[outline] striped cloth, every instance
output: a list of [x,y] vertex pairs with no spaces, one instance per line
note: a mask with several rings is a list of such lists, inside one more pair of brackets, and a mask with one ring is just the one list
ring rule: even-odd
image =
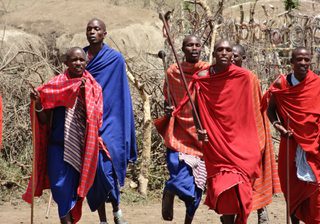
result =
[[[175,116],[170,118],[170,122],[165,135],[163,136],[166,147],[176,151],[182,152],[191,155],[202,157],[202,142],[198,140],[196,129],[193,119],[191,104],[188,102],[180,112],[180,113]],[[178,106],[181,100],[182,100],[186,93],[177,64],[174,64],[169,67],[167,71],[168,81],[170,87],[170,91],[173,105]],[[192,79],[192,75],[197,72],[209,66],[209,64],[200,60],[199,62],[195,64],[186,62],[182,62],[181,66],[185,75],[188,84]],[[167,100],[166,84],[164,84],[164,91],[165,99]]]
[[193,178],[194,176],[195,184],[198,186],[196,187],[200,188],[203,192],[205,187],[207,175],[205,164],[203,160],[198,157],[190,155],[185,154],[180,152],[179,155],[179,160],[184,161],[188,166],[192,168]]
[[64,161],[68,163],[76,169],[81,174],[83,150],[84,149],[85,131],[86,126],[85,124],[86,116],[85,105],[81,97],[77,97],[75,105],[71,108],[66,108],[65,122],[64,129]]
[[260,177],[255,180],[253,187],[253,205],[252,210],[256,210],[264,207],[272,202],[272,198],[273,194],[282,192],[281,191],[280,183],[277,171],[277,164],[276,164],[271,134],[269,122],[266,113],[261,113],[260,109],[260,105],[262,96],[259,81],[256,75],[251,74],[253,85],[253,96],[254,98],[253,103],[255,114],[257,128],[259,141],[260,150],[262,155],[261,162],[261,170]]

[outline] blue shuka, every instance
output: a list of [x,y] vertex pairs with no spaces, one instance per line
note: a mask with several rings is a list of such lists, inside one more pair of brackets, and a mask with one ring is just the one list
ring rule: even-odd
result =
[[[88,64],[86,68],[101,86],[103,93],[103,124],[99,132],[110,154],[111,158],[120,186],[123,186],[126,174],[127,165],[129,161],[132,162],[136,161],[137,155],[134,119],[131,97],[127,79],[125,62],[123,56],[115,50],[104,44],[102,49],[99,52]],[[84,48],[86,53],[89,47]]]
[[58,209],[59,217],[62,218],[66,216],[75,205],[78,199],[77,193],[77,189],[79,184],[80,175],[78,171],[71,165],[69,163],[65,162],[63,158],[64,154],[64,134],[65,112],[65,107],[58,107],[53,109],[53,114],[52,127],[48,146],[47,157],[48,174],[50,182],[50,187],[52,192],[53,198],[58,205]]

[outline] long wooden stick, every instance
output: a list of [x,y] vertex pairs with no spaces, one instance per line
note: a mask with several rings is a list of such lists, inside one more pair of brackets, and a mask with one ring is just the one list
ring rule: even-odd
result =
[[191,95],[189,91],[185,76],[180,63],[178,59],[176,51],[173,45],[171,37],[169,32],[169,28],[167,22],[164,17],[162,13],[159,13],[159,17],[162,21],[164,25],[165,30],[167,35],[167,39],[170,46],[173,52],[176,62],[178,66],[183,83],[190,101],[195,118],[195,122],[197,122],[201,131],[204,132],[204,130],[199,117],[198,113],[194,104],[192,100]]
[[[287,177],[286,183],[287,197],[287,203],[286,207],[287,213],[287,224],[290,224],[290,190],[290,169],[289,164],[290,154],[289,152],[290,148],[289,146],[290,142],[290,138],[289,134],[287,134],[287,138],[286,155],[286,169],[287,173],[286,177]],[[287,117],[287,130],[289,131],[290,120],[288,114]]]
[[48,219],[50,214],[50,210],[52,202],[52,192],[50,192],[50,195],[47,207],[45,218]]
[[31,224],[33,224],[34,214],[34,201],[35,183],[35,141],[36,143],[35,136],[35,115],[36,117],[35,108],[35,103],[33,104],[32,117],[33,115],[32,124],[32,136],[33,152],[32,169],[32,180],[31,185],[32,183],[31,189],[32,193],[31,202]]

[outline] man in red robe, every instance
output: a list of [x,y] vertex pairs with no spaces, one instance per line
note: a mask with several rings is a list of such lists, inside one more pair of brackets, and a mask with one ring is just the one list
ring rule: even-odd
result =
[[[162,215],[164,220],[172,221],[173,217],[173,206],[174,196],[177,195],[181,200],[185,202],[186,208],[185,224],[191,224],[195,213],[200,203],[206,180],[206,174],[204,161],[202,159],[202,142],[198,141],[197,132],[193,119],[191,103],[188,103],[178,115],[173,117],[167,113],[170,120],[162,134],[167,150],[167,166],[169,171],[170,177],[165,186],[163,194]],[[209,64],[200,60],[201,48],[201,42],[196,36],[190,35],[184,38],[182,46],[182,50],[186,59],[180,64],[185,75],[188,84],[192,78],[193,74],[209,66]],[[165,107],[171,106],[176,107],[186,94],[186,92],[177,63],[168,67],[167,74],[169,89],[169,95],[167,82],[164,86]],[[170,108],[166,111],[170,112]]]
[[293,224],[298,224],[300,219],[307,224],[313,224],[320,223],[320,155],[319,151],[320,133],[319,121],[320,115],[320,80],[318,76],[312,72],[309,68],[311,61],[311,55],[310,51],[303,47],[299,47],[292,51],[291,63],[293,67],[293,72],[286,75],[280,75],[271,86],[264,96],[262,110],[266,109],[268,102],[268,116],[275,129],[281,133],[281,139],[279,153],[279,175],[282,190],[289,205],[289,212]]
[[[269,222],[268,214],[266,206],[272,202],[272,198],[273,194],[281,192],[279,179],[277,171],[277,165],[275,159],[273,146],[271,133],[270,128],[269,121],[265,112],[263,113],[260,112],[260,106],[262,94],[259,88],[257,91],[259,94],[255,102],[256,108],[258,112],[256,118],[256,120],[260,145],[260,149],[262,158],[261,163],[261,173],[260,177],[255,180],[253,187],[253,205],[252,210],[257,210],[258,220],[258,224],[263,224]],[[243,46],[238,44],[233,46],[233,63],[238,66],[242,67],[243,62],[246,58],[246,54],[245,50]]]
[[[222,220],[224,224],[242,223],[246,223],[252,206],[252,186],[253,182],[258,176],[260,171],[259,167],[260,157],[259,142],[255,118],[254,96],[257,89],[258,81],[256,77],[249,71],[232,64],[231,62],[232,54],[232,47],[228,40],[220,40],[215,44],[214,53],[216,64],[207,69],[195,74],[189,88],[196,91],[196,98],[200,115],[201,121],[208,135],[208,142],[203,143],[203,151],[207,174],[207,196],[205,202],[210,208],[223,215]],[[176,116],[187,101],[186,97],[174,112],[172,116]]]

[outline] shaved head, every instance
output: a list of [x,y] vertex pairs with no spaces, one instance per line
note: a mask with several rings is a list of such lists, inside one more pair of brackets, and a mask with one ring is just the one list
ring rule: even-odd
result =
[[232,45],[229,40],[225,39],[221,39],[217,41],[216,42],[214,46],[214,51],[223,43],[228,43],[228,44],[232,49]]
[[246,55],[245,54],[245,50],[243,46],[239,44],[237,44],[233,46],[233,51],[236,51],[242,56]]
[[97,22],[102,30],[105,31],[106,31],[106,27],[105,23],[101,20],[97,18],[94,18],[90,20],[87,25],[88,25],[93,22]]
[[200,44],[200,40],[197,36],[193,35],[187,35],[183,40],[182,47],[183,47],[192,39],[196,39]]
[[84,51],[81,47],[73,47],[69,49],[68,49],[66,53],[66,61],[70,60],[71,55],[76,51],[81,51],[83,55],[83,56],[86,60],[86,55]]
[[309,54],[310,56],[311,54],[310,50],[306,49],[308,48],[302,47],[298,47],[296,48],[292,51],[291,58],[292,60],[296,58],[296,56],[302,52],[305,52]]

